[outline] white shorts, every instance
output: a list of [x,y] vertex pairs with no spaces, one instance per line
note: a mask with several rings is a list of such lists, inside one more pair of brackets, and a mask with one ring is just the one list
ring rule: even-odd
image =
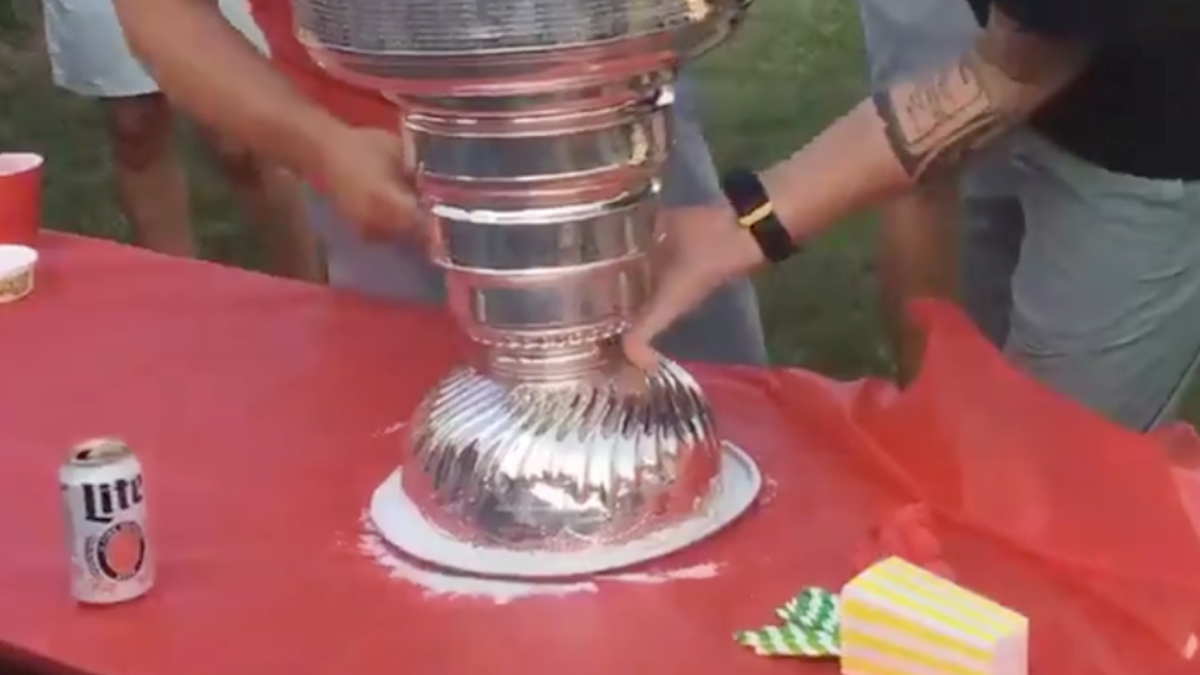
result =
[[[43,0],[46,40],[55,84],[78,95],[99,98],[122,98],[157,93],[159,87],[128,47],[111,0]],[[266,54],[266,40],[252,18],[247,0],[218,0],[222,12],[229,22]]]

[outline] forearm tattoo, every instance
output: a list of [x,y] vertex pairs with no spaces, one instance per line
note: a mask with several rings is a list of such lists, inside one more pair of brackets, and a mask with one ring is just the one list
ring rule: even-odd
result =
[[1005,130],[1007,120],[982,86],[969,57],[964,57],[954,65],[915,81],[902,83],[872,95],[874,105],[885,126],[887,137],[897,158],[907,173],[915,180],[931,177],[956,168],[965,157]]

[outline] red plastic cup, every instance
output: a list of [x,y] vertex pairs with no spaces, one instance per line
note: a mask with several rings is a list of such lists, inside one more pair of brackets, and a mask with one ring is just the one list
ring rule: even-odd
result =
[[0,153],[0,244],[33,245],[41,227],[41,196],[43,157],[32,153]]

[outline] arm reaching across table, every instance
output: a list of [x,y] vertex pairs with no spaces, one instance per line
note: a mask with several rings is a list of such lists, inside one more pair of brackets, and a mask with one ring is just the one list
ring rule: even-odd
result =
[[212,0],[114,0],[128,42],[173,102],[206,124],[308,178],[323,181],[341,211],[368,235],[384,236],[412,229],[418,221],[415,199],[406,185],[400,139],[386,132],[348,126],[294,90],[281,73],[225,20]]
[[875,93],[833,124],[794,156],[761,174],[760,203],[727,212],[725,218],[704,216],[705,223],[689,223],[687,237],[670,237],[672,259],[651,302],[625,338],[626,355],[637,365],[652,369],[658,358],[650,346],[653,338],[725,280],[759,266],[768,255],[782,258],[780,225],[791,240],[804,240],[838,219],[959,168],[964,158],[1020,124],[1074,79],[1087,65],[1092,50],[1086,42],[1046,37],[1025,30],[995,8],[973,48],[960,59],[925,76]]

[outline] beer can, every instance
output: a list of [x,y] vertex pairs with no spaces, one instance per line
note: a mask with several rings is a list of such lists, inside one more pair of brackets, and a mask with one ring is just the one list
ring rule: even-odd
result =
[[146,511],[142,466],[125,442],[114,439],[96,439],[75,446],[60,471],[60,489],[65,508],[68,542],[71,559],[71,590],[76,600],[88,604],[114,604],[134,599],[148,593],[154,582],[154,565],[145,529]]

